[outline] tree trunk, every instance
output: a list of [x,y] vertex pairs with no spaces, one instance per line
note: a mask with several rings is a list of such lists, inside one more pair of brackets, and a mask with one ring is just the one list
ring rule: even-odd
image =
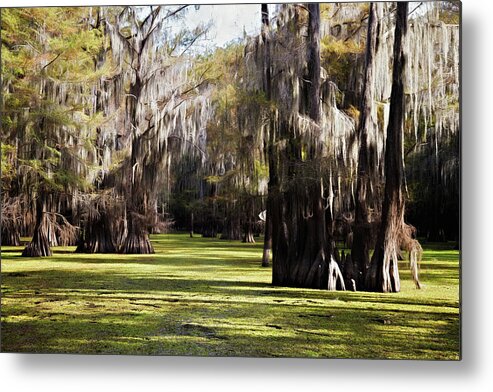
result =
[[84,230],[80,237],[78,245],[75,251],[77,253],[116,253],[117,251],[114,242],[110,223],[106,211],[102,210],[98,219],[94,221],[90,221],[85,224]]
[[55,231],[53,225],[49,224],[47,226],[47,236],[49,243],[50,247],[55,247],[59,246],[58,239]]
[[241,233],[240,226],[239,222],[231,217],[228,217],[224,225],[222,233],[220,237],[220,239],[225,240],[241,240]]
[[385,184],[381,223],[375,248],[366,277],[366,289],[371,291],[386,292],[400,292],[400,281],[398,267],[398,255],[400,251],[400,237],[404,228],[404,211],[405,201],[402,193],[403,175],[403,142],[404,88],[403,84],[404,76],[405,61],[403,40],[407,30],[407,24],[408,2],[398,2],[397,8],[394,47],[393,51],[394,55],[393,74],[389,120],[386,143],[385,158]]
[[255,243],[252,227],[249,223],[247,226],[247,229],[243,237],[242,243]]
[[208,192],[207,206],[205,215],[202,219],[202,237],[207,238],[216,238],[217,236],[216,208],[217,186],[215,183],[211,183],[210,188]]
[[145,169],[138,166],[144,163],[138,158],[142,155],[141,136],[138,134],[139,126],[137,118],[137,110],[142,90],[142,82],[139,75],[140,65],[140,57],[135,68],[137,69],[135,80],[130,87],[130,93],[127,98],[126,105],[129,121],[132,131],[131,159],[130,160],[131,178],[129,194],[126,198],[126,213],[128,232],[120,251],[125,254],[153,254],[154,250],[148,236],[148,232],[146,225],[148,206],[152,204],[150,199],[148,190],[143,178]]
[[267,209],[266,213],[265,230],[264,239],[264,243],[262,261],[262,266],[267,268],[270,264],[270,254],[272,246],[272,220],[271,220],[269,211]]
[[13,217],[12,222],[7,223],[2,222],[1,227],[1,245],[6,246],[20,246],[20,238],[19,225],[14,221],[15,217]]
[[352,273],[345,272],[345,276],[350,279],[354,279],[358,288],[362,287],[364,283],[364,278],[370,261],[371,231],[371,225],[369,219],[367,200],[370,196],[371,182],[374,175],[375,162],[370,163],[368,153],[368,139],[371,133],[376,132],[374,119],[372,117],[372,110],[374,98],[374,83],[375,55],[377,51],[379,28],[379,22],[376,8],[381,4],[370,3],[367,34],[366,55],[366,59],[363,90],[360,108],[360,112],[358,136],[360,142],[358,162],[358,173],[355,206],[355,218],[353,228],[353,237],[351,253],[352,264],[351,265]]
[[51,256],[52,254],[48,237],[48,227],[49,223],[47,217],[46,218],[45,195],[41,191],[36,200],[36,223],[32,240],[25,248],[22,253],[22,256],[27,257],[40,257]]
[[245,210],[246,214],[246,222],[244,226],[244,235],[242,241],[244,243],[255,243],[254,235],[253,224],[252,218],[254,214],[255,205],[254,200],[253,200],[249,197],[246,202]]
[[144,231],[141,225],[135,223],[134,219],[127,217],[128,232],[122,247],[121,253],[128,254],[153,254],[154,250],[152,245],[149,239],[148,233]]
[[[272,245],[272,221],[271,217],[272,201],[272,188],[275,168],[273,152],[274,137],[273,133],[274,129],[271,112],[271,118],[269,130],[268,141],[264,153],[268,158],[270,178],[268,184],[268,193],[266,209],[265,231],[262,261],[262,266],[267,268],[270,264],[270,256]],[[270,101],[272,97],[271,80],[271,64],[270,41],[270,25],[268,8],[268,4],[261,4],[261,11],[262,33],[264,36],[264,56],[263,87],[268,101]]]
[[263,88],[266,95],[267,100],[271,100],[271,64],[270,41],[270,25],[268,8],[268,4],[261,4],[261,12],[262,34],[265,42],[264,49],[264,59],[263,82]]
[[320,183],[316,180],[314,184],[297,184],[295,189],[291,189],[281,193],[276,201],[272,216],[273,221],[272,225],[273,233],[272,242],[273,248],[273,284],[281,286],[336,290],[345,288],[341,271],[331,254],[332,252],[326,238],[325,219],[324,209]]
[[190,230],[189,232],[190,238],[193,238],[194,232],[194,214],[192,211],[190,214]]
[[226,217],[220,239],[227,240],[238,240],[238,241],[242,239],[241,234],[241,227],[237,211],[236,210],[234,202],[233,202],[232,206],[229,202],[226,206]]
[[[98,206],[100,217],[94,221],[90,219],[84,224],[85,228],[81,230],[79,241],[75,253],[116,253],[115,240],[116,236],[110,223],[110,206],[106,205]],[[105,78],[101,78],[96,89],[95,102],[95,109],[97,113],[103,113],[107,108],[107,103],[109,91],[108,85]],[[98,165],[102,166],[104,161],[104,155],[106,139],[101,127],[96,127],[96,134],[97,134],[95,151],[97,159]],[[106,45],[102,45],[94,60],[94,64],[95,72],[100,71],[104,66],[107,60],[107,55],[108,51]],[[107,27],[102,10],[98,8],[96,24],[97,29],[101,23],[103,26],[103,35],[107,37]],[[98,178],[96,185],[98,189],[102,186],[103,178]]]
[[[272,201],[273,285],[321,289],[329,289],[344,288],[344,282],[339,267],[331,255],[331,250],[327,238],[321,174],[321,147],[316,141],[307,147],[306,158],[301,166],[297,163],[302,161],[302,142],[289,124],[281,123],[280,128],[288,131],[287,144],[278,160],[282,165],[281,169],[287,183],[287,188],[279,192],[275,190],[276,199]],[[319,4],[309,3],[307,7],[309,14],[307,42],[307,74],[305,78],[307,82],[307,99],[306,106],[308,115],[314,123],[318,124],[320,119],[320,50],[319,33],[320,11]],[[315,173],[308,176],[302,167],[311,167]]]

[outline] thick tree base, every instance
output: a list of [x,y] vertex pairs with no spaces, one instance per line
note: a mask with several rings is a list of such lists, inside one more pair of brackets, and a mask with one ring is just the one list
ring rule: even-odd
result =
[[22,257],[47,257],[53,255],[50,248],[48,239],[45,233],[40,231],[36,231],[31,242],[26,246],[22,253]]
[[232,218],[228,218],[224,224],[222,232],[220,236],[220,239],[225,240],[240,240],[242,239],[241,234],[240,224],[238,220]]
[[18,232],[2,232],[1,239],[1,245],[6,246],[20,246],[20,236]]
[[365,280],[365,290],[372,292],[381,292],[385,293],[398,292],[400,291],[400,280],[398,268],[398,258],[395,245],[391,244],[389,244],[383,249],[377,248],[374,253]]
[[340,266],[332,256],[328,262],[320,254],[313,263],[301,262],[296,263],[298,266],[288,273],[280,274],[277,268],[274,268],[273,275],[273,285],[285,287],[307,288],[333,291],[338,290],[346,290],[344,281]]
[[95,220],[91,222],[87,222],[83,230],[79,234],[79,238],[77,242],[77,248],[74,253],[117,253],[117,250],[113,240],[113,232],[105,211],[99,220]]
[[241,234],[239,230],[231,230],[229,231],[223,231],[220,237],[221,240],[237,240],[237,241],[241,240]]
[[230,230],[224,230],[221,235],[220,238],[222,240],[228,240],[232,241],[234,240],[238,241],[242,239],[240,230],[232,229]]
[[328,283],[327,290],[332,291],[340,290],[345,291],[346,289],[344,280],[339,264],[331,257],[328,268],[329,269],[328,276]]
[[255,243],[255,241],[253,233],[248,233],[246,234],[245,234],[242,240],[243,243]]
[[122,247],[120,253],[127,254],[153,254],[155,253],[152,245],[147,235],[132,235],[128,234],[126,238]]
[[112,253],[118,253],[115,247],[111,241],[103,240],[97,240],[93,239],[88,241],[80,241],[77,245],[77,249],[76,247],[75,253],[99,253],[103,254]]

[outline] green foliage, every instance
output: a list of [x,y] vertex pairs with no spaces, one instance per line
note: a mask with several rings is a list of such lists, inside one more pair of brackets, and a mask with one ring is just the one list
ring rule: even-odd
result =
[[194,70],[197,74],[204,75],[211,81],[219,82],[224,78],[229,78],[231,73],[231,67],[235,67],[237,69],[238,64],[243,58],[244,45],[235,43],[222,48],[215,49],[215,51],[200,55],[199,54],[196,58]]
[[59,191],[60,190],[67,191],[71,189],[77,189],[81,190],[86,191],[90,189],[90,185],[86,179],[70,170],[64,169],[60,169],[55,172],[53,177],[54,183]]
[[320,51],[321,55],[321,64],[327,71],[331,80],[335,82],[340,88],[344,88],[349,80],[350,74],[358,57],[363,55],[364,49],[364,45],[353,39],[344,40],[336,38],[330,35],[328,35],[321,38],[321,47]]
[[[201,212],[204,216],[213,215],[217,213],[231,214],[232,205],[239,209],[246,209],[241,213],[245,215],[251,214],[249,203],[262,192],[259,187],[261,181],[266,182],[268,174],[261,138],[261,124],[267,117],[272,105],[267,99],[263,91],[245,90],[244,78],[248,78],[244,54],[245,48],[243,44],[232,43],[225,48],[221,48],[198,58],[194,68],[194,73],[206,78],[214,88],[211,99],[215,109],[214,118],[207,125],[208,144],[207,142],[208,159],[215,168],[205,175],[205,179],[209,186],[219,190],[212,198],[208,198],[206,203],[201,204]],[[216,167],[223,167],[222,171],[218,172]]]
[[440,3],[441,6],[439,12],[439,19],[447,24],[454,24],[456,25],[460,23],[460,8],[461,6],[460,1],[452,0],[442,1]]
[[211,176],[206,176],[204,179],[210,184],[214,184],[220,182],[222,177],[214,175],[209,175]]
[[262,162],[259,160],[255,160],[254,163],[254,176],[258,178],[268,178],[269,174],[269,169],[267,164]]
[[353,105],[349,105],[349,107],[344,110],[354,121],[355,119],[356,124],[358,123],[360,115],[360,111],[354,106]]
[[[2,10],[2,85],[3,91],[2,124],[2,139],[9,144],[14,140],[25,146],[19,154],[19,162],[24,174],[17,179],[23,190],[29,193],[40,188],[54,192],[60,192],[78,188],[87,188],[86,180],[77,166],[85,167],[86,163],[79,156],[81,151],[76,151],[76,144],[83,145],[90,151],[94,148],[90,137],[84,135],[83,130],[102,122],[100,114],[91,118],[92,102],[83,98],[91,93],[91,86],[104,72],[108,73],[108,66],[96,71],[95,60],[105,44],[102,29],[88,26],[88,8],[53,7],[49,8],[11,8]],[[14,173],[15,169],[9,169],[9,173]],[[69,162],[78,162],[75,166]]]
[[1,175],[2,189],[5,191],[8,187],[15,176],[15,172],[16,150],[15,146],[9,144],[1,143],[1,155],[0,159],[1,167]]

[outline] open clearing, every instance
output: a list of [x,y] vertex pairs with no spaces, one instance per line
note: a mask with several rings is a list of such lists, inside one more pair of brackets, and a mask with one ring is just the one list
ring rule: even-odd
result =
[[271,268],[261,268],[262,242],[248,244],[203,238],[190,238],[185,234],[151,235],[156,252],[154,255],[73,254],[73,248],[54,248],[54,256],[38,259],[19,257],[23,247],[2,247],[2,351],[7,352],[167,355],[362,358],[425,359],[459,359],[460,333],[459,310],[459,252],[451,249],[450,244],[426,244],[421,270],[422,290],[415,290],[404,261],[400,266],[403,290],[396,294],[332,292],[271,286]]

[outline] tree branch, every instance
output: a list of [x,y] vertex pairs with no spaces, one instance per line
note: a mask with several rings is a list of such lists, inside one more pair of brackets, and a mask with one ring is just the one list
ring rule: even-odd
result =
[[54,62],[61,56],[63,52],[62,52],[58,54],[57,54],[54,59],[53,59],[48,63],[44,66],[42,67],[41,71],[42,71]]

